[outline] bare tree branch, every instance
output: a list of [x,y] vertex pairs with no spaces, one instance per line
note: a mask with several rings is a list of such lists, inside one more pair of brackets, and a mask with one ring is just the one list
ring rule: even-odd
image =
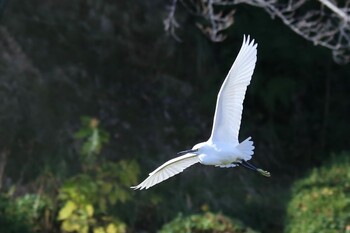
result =
[[[186,0],[180,2],[193,6],[196,11],[195,13],[201,16],[208,22],[207,26],[197,23],[197,25],[201,30],[205,34],[214,42],[219,42],[227,38],[221,32],[233,24],[233,20],[234,10],[227,14],[223,14],[223,12],[216,12],[219,7],[226,6],[235,6],[242,3],[257,7],[262,8],[273,18],[277,17],[281,19],[283,23],[296,33],[306,39],[314,43],[314,45],[319,45],[332,50],[334,60],[340,64],[350,63],[350,0],[343,1],[342,7],[330,0],[321,0],[311,2],[306,0],[290,0],[286,1],[278,0]],[[177,1],[173,1],[172,9],[174,13],[177,6]]]
[[347,22],[349,21],[349,17],[345,12],[338,8],[338,7],[328,0],[319,0],[319,1],[330,9],[340,17],[343,18],[344,21]]
[[175,18],[176,7],[177,5],[177,0],[173,0],[171,5],[169,6],[169,10],[167,18],[163,21],[165,31],[169,33],[174,39],[180,42],[181,40],[176,34],[176,28],[180,27]]

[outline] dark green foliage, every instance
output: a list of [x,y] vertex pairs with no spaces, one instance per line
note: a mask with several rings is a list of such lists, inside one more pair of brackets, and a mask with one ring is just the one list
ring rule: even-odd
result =
[[100,154],[103,145],[109,142],[109,135],[103,128],[99,127],[99,123],[98,119],[94,118],[86,117],[82,117],[81,120],[82,125],[79,131],[74,134],[75,138],[83,141],[81,146],[80,153],[82,161],[86,165],[92,165],[96,162],[96,158],[98,154]]
[[344,152],[344,153],[333,155],[332,159],[319,168],[315,168],[308,176],[294,184],[292,192],[292,198],[288,206],[286,233],[333,233],[346,232],[350,231],[350,152]]
[[24,232],[22,233],[39,232],[43,232],[47,230],[46,225],[49,212],[52,210],[52,204],[49,198],[48,198],[43,195],[29,194],[19,197],[15,198],[11,198],[7,196],[3,195],[0,196],[0,232],[9,233],[17,233]]
[[0,232],[15,233],[23,232],[24,233],[28,233],[32,232],[30,227],[28,223],[25,220],[25,216],[21,214],[11,210],[13,207],[13,203],[7,198],[3,196],[0,196]]
[[206,212],[202,214],[197,214],[188,216],[178,215],[175,219],[168,223],[163,226],[159,233],[257,233],[257,232],[248,227],[244,226],[241,222],[235,219],[232,219],[221,214],[215,214],[210,212]]

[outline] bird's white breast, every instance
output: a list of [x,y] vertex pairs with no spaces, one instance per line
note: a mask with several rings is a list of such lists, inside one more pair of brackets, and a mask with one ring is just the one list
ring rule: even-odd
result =
[[236,161],[240,158],[239,152],[234,144],[218,144],[208,143],[202,148],[201,148],[199,157],[200,163],[201,163],[205,165],[225,165],[230,164]]

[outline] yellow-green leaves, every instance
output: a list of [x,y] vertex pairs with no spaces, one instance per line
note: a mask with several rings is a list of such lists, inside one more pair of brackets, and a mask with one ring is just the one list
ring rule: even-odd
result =
[[91,217],[93,216],[94,210],[93,206],[90,204],[89,204],[85,206],[85,209],[88,216]]
[[58,220],[64,220],[68,218],[72,215],[73,211],[76,210],[77,207],[75,203],[74,202],[69,200],[69,201],[66,202],[63,208],[59,211]]
[[296,233],[301,232],[305,233],[322,232],[332,233],[345,232],[350,224],[350,180],[348,176],[350,164],[349,153],[343,153],[336,155],[322,166],[311,171],[309,175],[295,183],[292,190],[292,197],[288,205],[287,212],[287,224],[285,230],[286,233]]
[[115,223],[110,223],[103,227],[104,226],[100,226],[96,227],[93,229],[93,233],[124,233],[126,232],[126,228],[125,224]]
[[99,233],[124,233],[126,230],[126,225],[115,216],[115,211],[120,203],[124,203],[131,199],[131,190],[128,188],[133,184],[137,183],[137,179],[139,172],[139,165],[134,161],[129,161],[121,160],[117,162],[109,162],[105,161],[101,158],[97,159],[97,156],[100,152],[103,145],[108,142],[109,135],[99,127],[99,121],[95,118],[84,117],[82,120],[82,128],[75,134],[75,138],[79,139],[82,143],[81,149],[82,163],[82,173],[72,177],[64,182],[59,191],[59,195],[62,205],[58,215],[57,220],[61,221],[61,230],[64,232],[71,232],[86,233],[90,232]]
[[64,232],[70,232],[87,233],[90,225],[95,223],[95,221],[93,217],[94,211],[94,207],[90,204],[76,203],[71,200],[67,200],[62,209],[59,212],[58,216],[58,220],[62,220],[61,230]]
[[113,224],[112,223],[110,224],[106,227],[106,233],[117,233],[118,231],[117,227]]
[[89,170],[82,174],[77,175],[66,181],[59,190],[59,197],[62,202],[62,207],[59,212],[57,219],[62,222],[61,229],[64,232],[74,232],[83,233],[91,231],[95,232],[112,233],[124,233],[126,228],[125,224],[119,221],[118,218],[106,214],[116,209],[118,204],[126,202],[131,199],[131,191],[129,188],[130,184],[136,183],[139,171],[139,167],[135,161],[122,161],[117,163],[107,162],[100,165],[96,164],[94,168]]
[[201,232],[230,233],[236,233],[240,232],[251,233],[259,233],[249,227],[245,227],[243,223],[236,219],[232,219],[221,214],[217,214],[209,212],[206,212],[202,214],[197,214],[188,216],[184,216],[180,214],[173,220],[163,226],[159,233],[197,233]]

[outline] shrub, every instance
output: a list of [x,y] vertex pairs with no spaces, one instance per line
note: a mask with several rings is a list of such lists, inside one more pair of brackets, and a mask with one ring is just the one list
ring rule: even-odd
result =
[[257,232],[248,227],[246,227],[239,221],[225,216],[221,214],[216,214],[209,212],[203,214],[199,214],[191,215],[186,217],[181,214],[173,220],[163,226],[159,233],[257,233]]
[[137,182],[137,176],[139,172],[138,164],[134,161],[119,160],[118,162],[105,161],[99,156],[103,145],[108,142],[109,134],[99,127],[99,122],[96,118],[82,117],[82,128],[75,134],[75,138],[80,140],[81,147],[80,152],[82,169],[82,173],[77,174],[64,182],[58,191],[58,197],[62,204],[57,216],[57,220],[61,222],[61,232],[67,232],[86,233],[90,232],[97,233],[126,233],[126,224],[119,219],[116,211],[120,205],[132,199],[131,192],[129,187]]
[[292,198],[288,206],[287,213],[287,218],[286,233],[329,233],[350,232],[350,153],[343,153],[333,157],[330,161],[323,166],[314,170],[305,178],[295,183],[292,189]]
[[51,204],[49,198],[41,195],[35,194],[28,194],[15,198],[11,198],[7,195],[1,194],[0,197],[0,232],[13,233],[22,233],[39,232],[38,229],[45,228],[44,221],[41,221],[44,217],[46,210],[51,208]]

